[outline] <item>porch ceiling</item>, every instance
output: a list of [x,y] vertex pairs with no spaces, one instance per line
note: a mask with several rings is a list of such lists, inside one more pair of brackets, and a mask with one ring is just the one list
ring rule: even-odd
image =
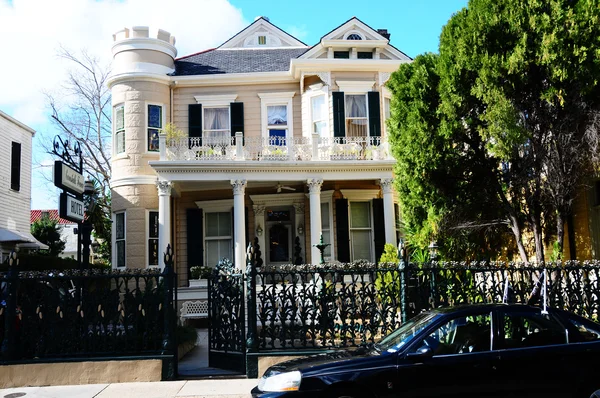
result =
[[259,162],[225,162],[159,161],[149,162],[150,166],[155,170],[161,179],[177,182],[202,181],[224,182],[228,184],[230,180],[244,179],[248,181],[273,183],[284,182],[291,184],[295,182],[304,182],[310,178],[317,178],[332,181],[355,181],[388,178],[393,176],[393,160],[369,162],[362,161],[358,162],[349,161],[339,162],[324,161],[316,162]]

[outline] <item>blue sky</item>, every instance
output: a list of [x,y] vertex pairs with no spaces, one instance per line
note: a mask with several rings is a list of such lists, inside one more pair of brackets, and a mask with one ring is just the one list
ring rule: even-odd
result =
[[[43,151],[40,144],[43,139],[52,138],[57,132],[50,123],[45,103],[44,92],[61,93],[60,86],[65,77],[65,65],[56,56],[56,50],[61,45],[75,51],[84,48],[108,63],[111,57],[112,34],[126,26],[143,25],[168,30],[177,37],[178,56],[182,56],[217,46],[248,25],[258,16],[267,16],[272,23],[309,45],[316,44],[322,36],[354,16],[375,29],[389,29],[392,45],[412,57],[424,52],[437,52],[440,32],[451,15],[467,5],[468,0],[381,0],[377,2],[346,0],[319,1],[315,0],[291,1],[225,0],[97,0],[0,0],[0,46],[18,62],[0,62],[0,109],[35,129],[33,164],[32,210],[57,208],[58,192],[50,181],[52,158]],[[161,12],[168,8],[171,12]]]

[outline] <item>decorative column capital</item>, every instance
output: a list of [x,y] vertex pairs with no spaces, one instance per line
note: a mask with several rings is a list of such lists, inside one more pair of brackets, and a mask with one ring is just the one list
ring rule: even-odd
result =
[[236,195],[241,194],[242,196],[245,192],[245,189],[247,182],[246,180],[230,180],[233,190],[233,194]]
[[172,182],[168,181],[158,180],[160,181],[156,181],[156,184],[159,196],[170,196],[171,194],[172,186],[173,186]]
[[308,178],[307,183],[309,189],[309,193],[319,193],[321,192],[321,188],[323,181],[322,179],[309,179]]
[[298,203],[294,203],[293,206],[296,214],[304,214],[305,210],[305,208],[304,204]]
[[383,194],[389,194],[393,193],[393,187],[394,179],[392,178],[383,178],[385,179],[381,179],[379,185],[381,186]]
[[265,206],[263,205],[253,205],[253,208],[255,216],[264,216],[265,208]]

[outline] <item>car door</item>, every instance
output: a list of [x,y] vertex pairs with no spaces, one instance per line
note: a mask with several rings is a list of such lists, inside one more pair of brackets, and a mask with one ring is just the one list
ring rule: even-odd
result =
[[567,346],[567,336],[565,327],[552,313],[543,313],[541,309],[510,307],[500,311],[499,355],[500,359],[498,370],[498,374],[503,383],[501,392],[516,397],[569,397],[573,390],[569,388],[569,367],[573,365]]
[[411,346],[399,361],[397,386],[398,396],[407,397],[489,397],[494,392],[497,381],[495,368],[498,355],[492,349],[492,318],[491,311],[459,315],[445,318],[429,333]]

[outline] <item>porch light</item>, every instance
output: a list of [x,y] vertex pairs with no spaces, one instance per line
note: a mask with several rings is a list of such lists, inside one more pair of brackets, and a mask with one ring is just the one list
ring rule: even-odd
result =
[[297,231],[298,235],[302,235],[304,233],[303,224],[299,224],[297,228]]
[[434,240],[433,239],[428,247],[430,255],[430,259],[431,261],[435,261],[437,258],[438,250],[438,246],[436,241]]
[[263,230],[260,224],[259,224],[256,230],[256,232],[258,236],[262,236]]

